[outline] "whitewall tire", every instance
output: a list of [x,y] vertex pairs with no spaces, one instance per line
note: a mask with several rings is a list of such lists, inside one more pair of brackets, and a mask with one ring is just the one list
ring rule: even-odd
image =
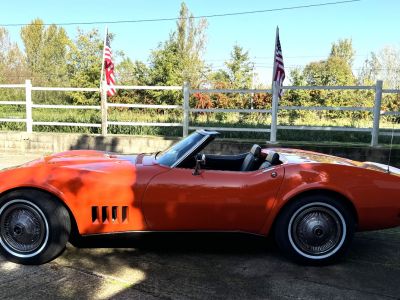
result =
[[8,260],[22,264],[40,264],[48,262],[58,256],[64,249],[68,240],[71,228],[70,218],[67,210],[56,198],[49,194],[44,192],[32,189],[23,189],[13,191],[4,195],[0,199],[0,251]]
[[299,198],[293,201],[283,209],[279,215],[274,228],[275,238],[280,249],[288,256],[300,263],[321,264],[332,262],[343,256],[349,246],[354,234],[355,224],[354,218],[348,208],[340,199],[322,194],[318,195],[311,195]]

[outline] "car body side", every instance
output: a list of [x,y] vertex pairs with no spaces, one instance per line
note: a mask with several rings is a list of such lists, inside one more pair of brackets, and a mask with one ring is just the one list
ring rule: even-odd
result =
[[[19,167],[3,171],[0,176],[0,193],[3,194],[11,190],[23,188],[33,188],[43,190],[52,194],[65,204],[76,222],[79,231],[82,235],[132,231],[173,230],[224,230],[223,224],[228,221],[240,225],[226,229],[265,235],[269,233],[278,214],[289,202],[294,201],[303,194],[317,191],[335,194],[338,201],[343,201],[353,209],[359,230],[369,230],[400,226],[400,176],[352,165],[334,164],[326,162],[285,163],[263,170],[230,173],[240,184],[229,189],[229,182],[219,181],[215,171],[201,170],[210,176],[210,181],[202,181],[202,175],[195,178],[199,183],[193,183],[190,169],[180,172],[174,172],[172,168],[153,163],[149,156],[140,155],[130,160],[96,151],[71,151],[59,155],[47,157]],[[206,186],[208,195],[213,195],[203,207],[198,204],[208,196],[200,191]],[[188,180],[188,185],[180,190],[179,183],[184,178]],[[228,194],[229,201],[218,203],[218,199]],[[208,220],[207,226],[199,226],[195,221]],[[124,208],[128,210],[126,218],[122,218]],[[171,194],[171,187],[176,191],[175,195]],[[111,218],[114,208],[117,214]],[[160,203],[158,198],[163,198],[164,202]],[[177,200],[172,203],[169,199]]]
[[263,230],[264,233],[269,230],[276,216],[287,203],[291,201],[295,201],[299,196],[310,193],[328,193],[333,196],[339,201],[343,201],[355,215],[357,226],[359,231],[381,229],[400,226],[400,177],[379,171],[346,165],[323,163],[305,163],[297,165],[285,165],[285,178],[278,194],[276,204],[271,213]]

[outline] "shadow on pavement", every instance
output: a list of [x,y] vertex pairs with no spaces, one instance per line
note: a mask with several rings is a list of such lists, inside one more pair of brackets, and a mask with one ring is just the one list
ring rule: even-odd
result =
[[247,253],[251,252],[264,253],[276,247],[271,239],[267,239],[262,236],[250,235],[242,233],[207,233],[203,232],[191,233],[155,233],[124,233],[116,235],[102,235],[85,237],[75,246],[85,248],[134,248],[146,251],[157,251],[186,252],[197,252],[208,253],[217,252]]
[[76,248],[69,245],[66,251],[56,260],[46,265],[29,267],[14,265],[6,271],[8,264],[0,259],[0,288],[3,297],[23,299],[33,299],[57,297],[63,299],[152,299],[156,298],[191,299],[285,299],[289,298],[304,299],[397,299],[400,294],[400,228],[385,231],[361,233],[357,234],[349,254],[345,260],[333,265],[321,267],[299,266],[289,261],[281,255],[272,242],[268,241],[261,237],[237,234],[206,234],[202,233],[184,234],[124,234],[117,237],[107,236],[86,238],[82,248]]

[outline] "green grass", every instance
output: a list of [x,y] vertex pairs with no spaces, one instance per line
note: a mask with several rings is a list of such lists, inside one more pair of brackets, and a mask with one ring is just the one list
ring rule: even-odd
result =
[[[319,126],[370,128],[372,124],[372,114],[368,112],[342,112],[306,111],[298,112],[281,110],[278,116],[278,125]],[[205,127],[262,128],[269,128],[271,121],[270,114],[255,113],[251,114],[241,113],[190,113],[190,126]],[[286,130],[280,129],[277,134],[277,140],[284,141],[325,142],[370,143],[371,137],[369,132],[316,131],[312,130]],[[108,115],[108,121],[176,123],[182,123],[182,111],[177,110],[109,108]],[[101,124],[101,112],[97,110],[65,109],[50,109],[34,108],[33,113],[33,121],[54,122],[94,123]],[[176,136],[182,136],[182,127],[125,126],[109,125],[108,132],[114,134]],[[100,128],[63,126],[35,125],[33,130],[37,132],[95,133],[101,133]],[[269,133],[245,132],[232,132],[222,131],[222,138],[269,140]],[[25,118],[25,106],[0,106],[0,118]],[[24,123],[0,122],[0,130],[7,131],[22,131],[26,130]],[[386,131],[391,131],[394,123],[390,117],[382,117],[380,126]],[[390,143],[390,136],[381,136],[380,143]],[[400,132],[400,124],[394,124],[396,132]],[[395,137],[394,143],[399,143],[399,137]]]

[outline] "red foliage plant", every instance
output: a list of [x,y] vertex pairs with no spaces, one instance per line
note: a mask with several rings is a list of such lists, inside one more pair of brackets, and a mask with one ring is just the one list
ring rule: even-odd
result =
[[196,93],[193,95],[196,100],[196,108],[201,109],[209,109],[213,107],[213,104],[209,95],[208,94]]

